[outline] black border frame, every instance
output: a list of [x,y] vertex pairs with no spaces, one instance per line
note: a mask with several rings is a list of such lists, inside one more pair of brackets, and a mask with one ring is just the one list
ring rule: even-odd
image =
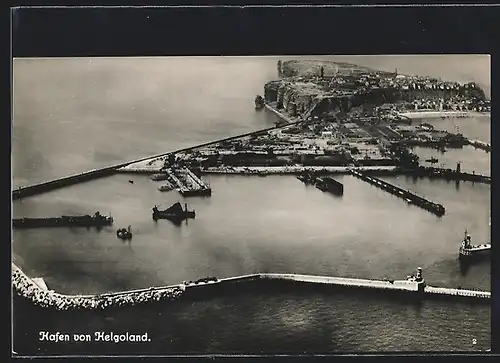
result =
[[[500,6],[378,6],[372,7],[304,6],[280,7],[238,6],[234,1],[232,6],[206,7],[92,7],[88,8],[36,7],[11,8],[9,13],[12,35],[12,52],[8,59],[10,65],[13,57],[129,56],[182,55],[218,55],[391,54],[486,53],[491,55],[492,94],[498,89],[499,79],[500,32],[497,25],[500,18]],[[500,292],[499,268],[494,267],[499,255],[494,247],[492,257],[492,352],[500,353]],[[496,123],[492,122],[492,143],[494,149],[500,134]],[[492,188],[492,220],[496,219],[495,201],[498,193]],[[499,165],[494,151],[491,160],[493,175]],[[6,193],[10,215],[11,187]],[[10,259],[10,242],[3,256]],[[496,236],[496,223],[492,223],[492,235]],[[10,171],[10,150],[9,146],[7,167]],[[11,136],[10,124],[6,135]],[[288,360],[292,357],[275,357]],[[10,221],[6,228],[10,232]],[[11,264],[6,260],[5,267]],[[8,352],[10,357],[10,338]],[[10,117],[10,102],[8,108]]]

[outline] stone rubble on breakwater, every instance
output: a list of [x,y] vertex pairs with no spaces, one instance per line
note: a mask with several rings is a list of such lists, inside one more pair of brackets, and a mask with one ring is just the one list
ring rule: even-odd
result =
[[154,288],[110,294],[90,295],[65,295],[57,293],[51,290],[46,290],[32,280],[20,269],[14,264],[12,264],[12,277],[13,289],[18,295],[27,299],[37,306],[46,307],[50,307],[63,311],[84,309],[87,310],[102,310],[118,306],[133,306],[146,303],[153,301],[170,300],[178,299],[183,293],[183,286],[178,286],[159,288]]

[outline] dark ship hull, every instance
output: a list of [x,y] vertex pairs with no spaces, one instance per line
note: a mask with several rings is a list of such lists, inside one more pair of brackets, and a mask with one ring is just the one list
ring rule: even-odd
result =
[[168,209],[162,211],[158,210],[156,206],[153,209],[153,214],[152,216],[154,220],[162,219],[166,219],[175,222],[180,222],[186,219],[194,219],[196,215],[194,210],[192,211],[187,210],[187,205],[185,205],[185,209],[182,208],[181,204],[177,202]]
[[124,228],[117,230],[117,237],[123,240],[128,240],[132,239],[132,234],[130,230],[130,227],[128,230]]
[[459,253],[459,260],[462,262],[472,262],[486,259],[490,258],[490,249],[485,249],[474,251],[475,250],[470,251],[465,249],[460,248]]
[[86,216],[67,216],[47,218],[19,218],[13,219],[13,228],[32,228],[55,227],[98,227],[109,226],[114,222],[112,217],[84,215]]
[[328,192],[329,192],[336,195],[341,196],[343,195],[343,184],[330,177],[326,177],[322,178],[318,178],[317,181],[317,188],[323,191]]
[[196,196],[211,196],[212,192],[211,188],[200,188],[202,189],[187,190],[179,192],[185,197]]

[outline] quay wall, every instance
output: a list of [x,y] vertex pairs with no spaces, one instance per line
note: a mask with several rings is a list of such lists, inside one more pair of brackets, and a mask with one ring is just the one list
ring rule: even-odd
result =
[[[287,167],[235,167],[229,168],[225,167],[221,168],[207,168],[200,170],[204,174],[257,174],[261,173],[270,174],[300,174],[306,171],[313,171],[319,173],[342,174],[349,174],[352,167],[338,167],[308,166],[307,167],[301,166],[291,166]],[[386,174],[384,173],[394,173],[398,168],[394,166],[376,166],[372,167],[369,166],[365,167],[358,167],[353,169],[365,172]]]

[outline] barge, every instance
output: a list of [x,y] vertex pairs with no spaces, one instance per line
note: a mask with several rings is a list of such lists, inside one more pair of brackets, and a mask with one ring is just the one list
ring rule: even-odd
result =
[[317,188],[323,191],[326,191],[339,196],[342,196],[344,191],[343,184],[330,177],[323,177],[321,178],[317,178],[316,185]]
[[13,228],[32,228],[55,227],[99,227],[108,226],[113,223],[113,218],[110,216],[103,216],[98,211],[92,216],[88,215],[78,216],[66,216],[42,218],[17,218],[13,219]]

